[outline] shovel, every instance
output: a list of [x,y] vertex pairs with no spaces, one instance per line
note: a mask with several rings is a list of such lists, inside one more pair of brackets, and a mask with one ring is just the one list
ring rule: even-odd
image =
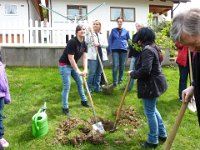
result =
[[109,85],[108,86],[108,81],[104,71],[102,62],[98,52],[98,50],[96,47],[96,51],[99,62],[103,75],[103,76],[105,80],[105,85],[102,86],[103,92],[106,94],[112,94],[113,92],[114,87],[113,84]]
[[85,77],[83,77],[83,79],[86,89],[88,95],[91,105],[94,117],[96,123],[92,125],[93,129],[96,130],[97,130],[102,134],[105,132],[102,122],[97,122],[97,119],[95,110],[92,98],[90,93],[88,87]]
[[125,99],[128,89],[128,88],[130,84],[131,78],[130,74],[129,76],[128,83],[125,88],[121,101],[117,111],[117,113],[115,121],[113,128],[113,129],[110,130],[111,133],[115,132],[117,128],[118,119],[119,119],[122,107],[124,103]]

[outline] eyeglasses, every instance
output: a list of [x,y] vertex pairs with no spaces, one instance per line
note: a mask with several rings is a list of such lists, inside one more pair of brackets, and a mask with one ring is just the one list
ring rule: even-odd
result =
[[101,25],[96,23],[95,23],[92,25]]

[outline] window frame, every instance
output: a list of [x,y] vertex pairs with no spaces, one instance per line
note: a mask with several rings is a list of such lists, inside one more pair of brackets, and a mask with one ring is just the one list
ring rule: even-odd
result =
[[[83,8],[87,9],[86,10],[86,14],[88,13],[88,6],[87,5],[67,5],[67,17],[69,17],[70,19],[69,12],[68,6],[69,8],[69,6],[72,7],[78,7],[79,9],[79,17],[78,15],[77,19],[78,21],[80,16],[80,18],[84,16],[85,16],[85,15],[81,14],[80,14],[80,10]],[[85,20],[89,20],[88,19],[87,15],[85,18]],[[75,20],[75,18],[71,19],[74,20]],[[82,10],[81,12],[82,14]]]
[[[14,16],[18,15],[18,8],[17,4],[5,4],[4,7],[4,15],[9,16]],[[12,14],[8,13],[6,13],[7,11],[6,10],[6,6],[16,6],[16,13]]]
[[135,22],[136,15],[135,12],[136,12],[134,7],[110,7],[110,21],[116,21],[116,19],[114,20],[112,20],[112,10],[111,12],[112,8],[116,9],[120,9],[122,13],[122,17],[124,18],[124,13],[124,9],[129,9],[133,10],[133,14],[134,12],[133,16],[133,20],[132,21],[128,20],[123,19],[125,20],[123,21],[126,22]]

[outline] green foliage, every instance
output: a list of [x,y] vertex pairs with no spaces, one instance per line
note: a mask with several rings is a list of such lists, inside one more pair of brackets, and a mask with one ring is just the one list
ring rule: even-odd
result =
[[137,43],[133,43],[131,39],[129,39],[128,42],[129,46],[130,46],[138,52],[140,52],[142,50],[141,45],[140,47]]
[[149,13],[148,18],[148,26],[149,26],[153,29],[156,34],[156,44],[160,46],[162,48],[169,48],[170,50],[170,56],[174,56],[175,54],[175,48],[176,50],[174,42],[171,40],[170,35],[171,26],[172,22],[171,21],[167,21],[163,20],[164,21],[157,23],[159,24],[155,24],[153,20],[153,14],[151,13]]

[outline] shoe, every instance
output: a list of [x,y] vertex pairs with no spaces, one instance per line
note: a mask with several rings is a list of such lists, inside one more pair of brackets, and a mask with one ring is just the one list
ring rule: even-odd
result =
[[113,83],[113,87],[117,88],[117,83]]
[[159,145],[157,144],[148,143],[147,141],[142,143],[139,145],[143,148],[154,148],[154,149]]
[[2,148],[6,148],[10,145],[9,144],[4,138],[1,138],[0,141],[0,147]]
[[62,112],[66,115],[69,115],[69,109],[67,108],[62,108]]
[[162,137],[160,136],[158,137],[159,141],[164,142],[167,140],[167,137]]
[[87,101],[81,101],[81,105],[85,107],[90,107],[90,106]]

